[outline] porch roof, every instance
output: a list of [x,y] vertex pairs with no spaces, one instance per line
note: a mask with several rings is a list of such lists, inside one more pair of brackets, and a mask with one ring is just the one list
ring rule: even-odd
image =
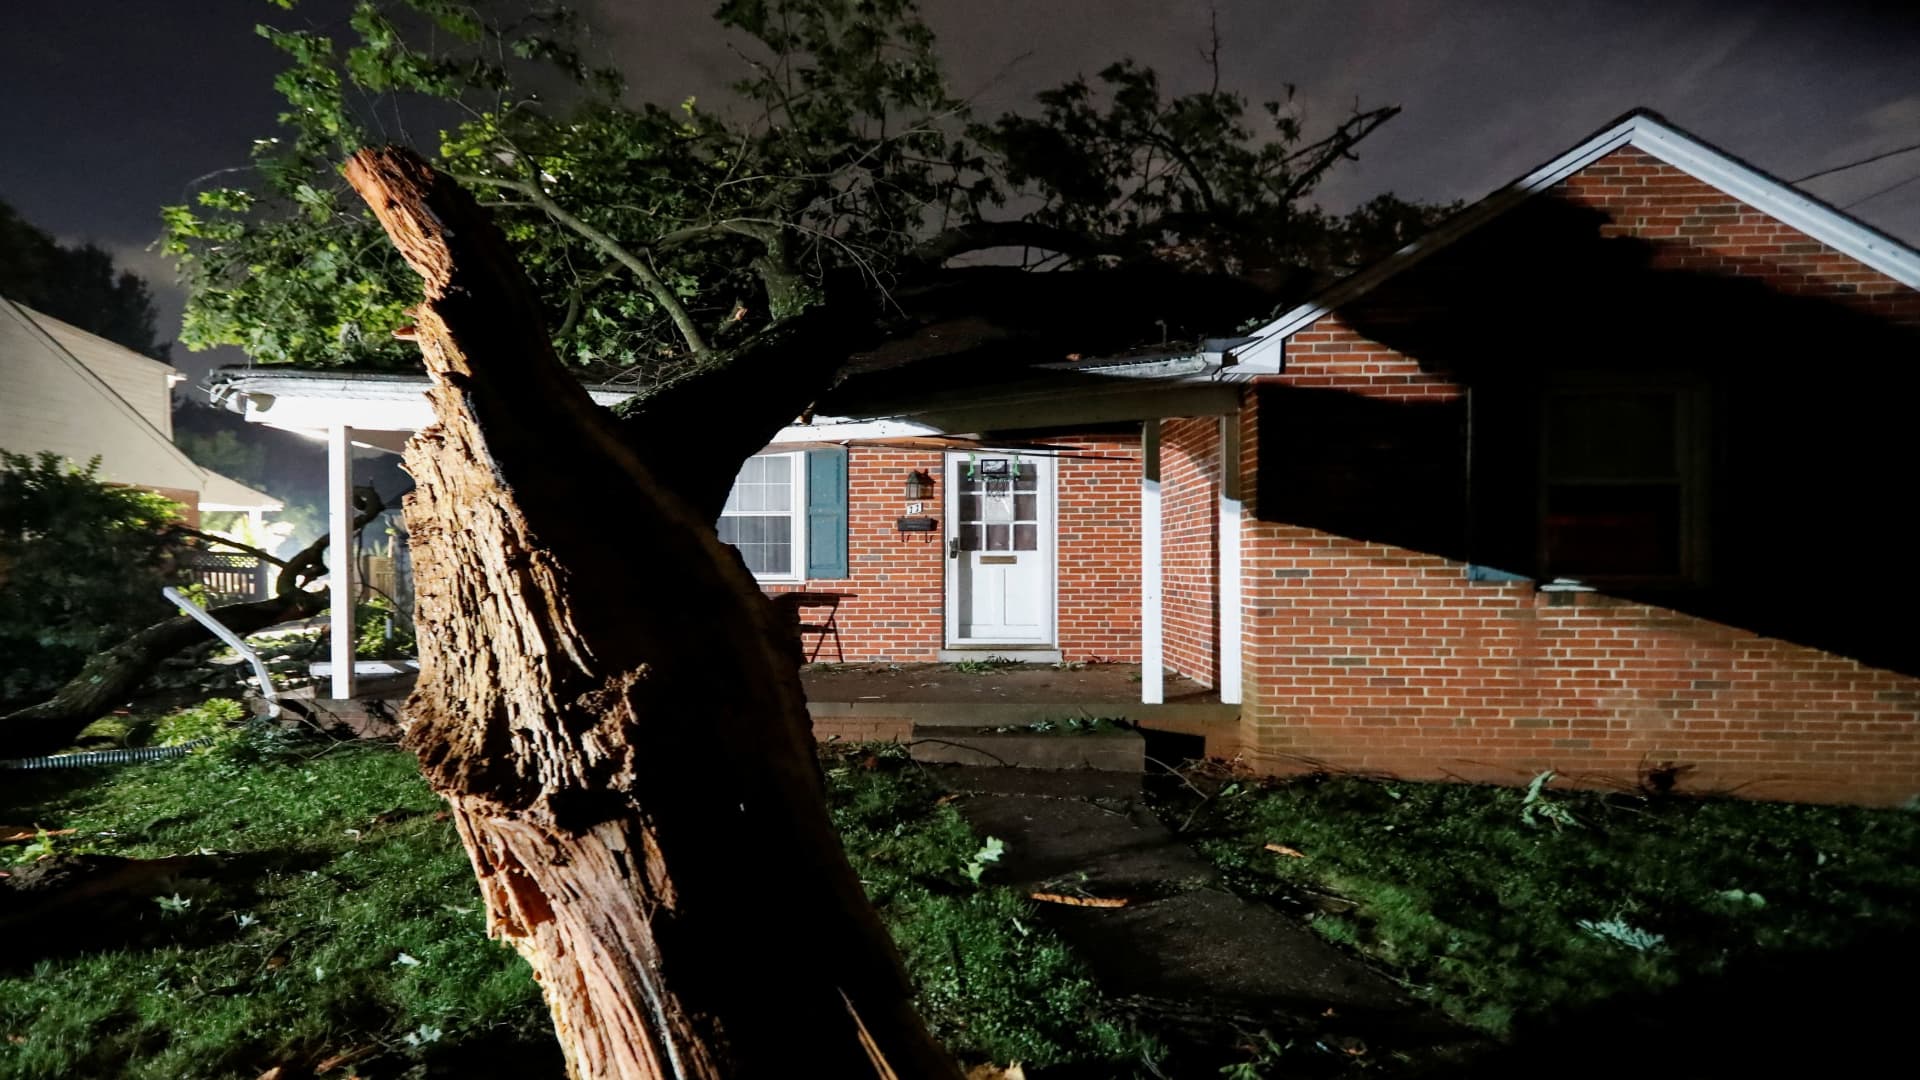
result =
[[[230,367],[213,370],[205,387],[212,402],[255,422],[319,438],[335,427],[353,428],[357,444],[397,452],[404,437],[433,423],[433,412],[426,395],[431,381],[423,374],[324,369]],[[586,387],[596,404],[609,407],[634,396],[631,388],[601,384]]]

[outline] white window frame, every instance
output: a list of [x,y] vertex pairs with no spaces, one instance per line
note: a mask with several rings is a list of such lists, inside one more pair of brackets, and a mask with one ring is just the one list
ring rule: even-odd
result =
[[791,571],[786,574],[768,574],[753,572],[757,581],[773,583],[793,583],[806,581],[808,509],[806,455],[804,451],[756,454],[751,458],[778,458],[787,460],[789,470],[791,497],[788,511],[747,511],[728,514],[723,511],[722,517],[788,517],[791,522]]

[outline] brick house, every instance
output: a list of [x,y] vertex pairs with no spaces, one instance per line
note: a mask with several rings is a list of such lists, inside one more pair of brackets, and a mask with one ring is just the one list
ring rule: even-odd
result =
[[[1519,783],[1545,768],[1590,783],[1650,782],[1771,797],[1896,804],[1920,792],[1920,637],[1897,622],[1920,598],[1920,579],[1903,571],[1916,450],[1907,413],[1920,385],[1920,253],[1641,111],[1480,201],[1397,254],[1334,284],[1247,337],[1095,360],[1035,351],[997,364],[864,362],[745,466],[718,526],[769,592],[834,592],[845,659],[917,662],[980,656],[1140,662],[1142,701],[1161,702],[1168,671],[1213,687],[1239,718],[1207,734],[1207,747],[1275,773],[1329,767]],[[297,387],[236,373],[222,393],[298,403]],[[390,381],[380,408],[423,410],[418,390]]]
[[[1920,254],[1641,111],[1477,203],[1413,246],[1335,285],[1254,334],[1185,356],[1050,366],[1080,381],[973,387],[964,397],[867,407],[784,431],[751,476],[801,493],[784,503],[743,482],[729,513],[791,517],[774,531],[797,544],[752,552],[768,588],[846,592],[840,619],[849,659],[934,660],[982,650],[1035,658],[1142,660],[1144,700],[1158,701],[1161,667],[1203,682],[1242,707],[1237,733],[1208,738],[1268,772],[1327,766],[1518,783],[1547,767],[1587,782],[1654,782],[1775,797],[1889,803],[1920,793],[1920,638],[1898,621],[1920,594],[1902,567],[1917,451],[1906,415],[1920,382]],[[908,446],[920,438],[996,430],[1024,452]],[[1034,479],[990,500],[980,470],[998,456]],[[898,518],[916,509],[941,521],[938,534],[901,533]],[[932,496],[907,495],[909,472],[935,479]]]

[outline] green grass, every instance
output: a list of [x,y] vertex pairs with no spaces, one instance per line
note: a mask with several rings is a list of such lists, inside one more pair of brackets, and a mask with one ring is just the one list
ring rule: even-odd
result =
[[[486,939],[479,898],[463,851],[409,755],[382,744],[322,744],[263,737],[256,728],[245,737],[173,762],[106,770],[10,775],[0,785],[0,822],[77,830],[37,845],[0,846],[0,864],[52,850],[150,857],[213,852],[215,869],[160,883],[102,921],[89,912],[40,960],[0,962],[0,1077],[254,1077],[275,1064],[308,1063],[354,1048],[373,1048],[353,1069],[363,1076],[562,1075],[547,1015],[525,964],[509,949]],[[1025,900],[1009,889],[969,883],[967,869],[985,845],[899,752],[847,747],[825,757],[833,813],[862,878],[898,940],[919,991],[919,1005],[938,1037],[969,1060],[1115,1064],[1100,1075],[1123,1075],[1154,1046],[1105,1014],[1083,970],[1056,938],[1034,926]]]
[[888,744],[876,747],[824,748],[829,805],[855,869],[896,939],[918,990],[918,1006],[938,1039],[966,1059],[1035,1065],[1110,1063],[1109,1075],[1127,1075],[1142,1056],[1156,1056],[1158,1047],[1103,1010],[1099,995],[1081,964],[1054,935],[1037,927],[1027,900],[1013,889],[972,884],[967,870],[988,846],[897,746]]
[[272,1065],[375,1045],[387,1074],[457,1075],[460,1044],[490,1044],[494,1053],[558,1062],[536,987],[519,957],[486,939],[469,863],[408,755],[371,744],[264,754],[256,742],[170,762],[91,775],[38,774],[10,784],[0,819],[77,829],[54,848],[149,857],[210,851],[222,854],[223,869],[158,887],[152,902],[121,912],[96,941],[25,968],[0,969],[0,1075],[25,1078],[106,1075],[134,1077],[255,1076]]
[[[1543,789],[1529,806],[1525,790],[1451,784],[1392,783],[1321,777],[1276,784],[1225,782],[1194,817],[1189,834],[1237,888],[1304,913],[1324,939],[1358,951],[1463,1022],[1497,1035],[1600,1003],[1732,973],[1768,956],[1831,954],[1920,930],[1920,816],[1910,812],[1720,800],[1652,799]],[[1166,809],[1167,820],[1182,822],[1198,801],[1183,789]],[[1304,858],[1268,851],[1269,842],[1292,847]]]

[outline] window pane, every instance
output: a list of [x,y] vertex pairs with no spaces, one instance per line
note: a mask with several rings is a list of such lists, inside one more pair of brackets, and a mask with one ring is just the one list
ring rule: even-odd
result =
[[750,570],[757,574],[778,576],[791,574],[793,569],[792,538],[792,519],[785,516],[740,516],[728,515],[721,518],[717,524],[718,539],[737,547]]
[[1032,524],[1014,524],[1013,529],[1013,549],[1020,551],[1032,551],[1037,550],[1037,526]]
[[1005,551],[1010,549],[1009,526],[1002,524],[990,524],[986,527],[986,539],[985,550],[994,551]]
[[746,459],[723,508],[723,513],[789,512],[793,505],[793,458],[779,455],[765,455]]
[[958,499],[958,519],[963,522],[976,521],[980,520],[980,499],[977,494],[969,493],[962,493]]
[[1678,477],[1677,439],[1678,395],[1671,391],[1621,391],[1600,393],[1556,394],[1549,399],[1547,448],[1549,476],[1556,479],[1654,479]]
[[1014,497],[1014,519],[1022,521],[1037,521],[1037,496],[1033,494],[1021,494]]
[[958,526],[958,537],[961,549],[969,551],[980,550],[981,546],[981,525],[970,523],[965,523]]
[[1678,483],[1661,484],[1557,485],[1549,488],[1545,535],[1548,575],[1588,576],[1674,576],[1683,571],[1681,544],[1681,489]]
[[764,489],[764,509],[771,511],[788,511],[792,509],[792,466],[793,458],[769,458]]

